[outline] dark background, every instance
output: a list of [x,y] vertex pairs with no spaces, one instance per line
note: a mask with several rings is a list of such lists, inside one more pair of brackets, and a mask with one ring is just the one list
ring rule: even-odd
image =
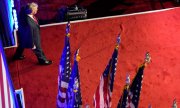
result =
[[152,10],[156,10],[178,6],[178,3],[174,0],[15,0],[15,1],[17,9],[18,11],[20,6],[21,7],[25,5],[25,4],[34,1],[32,2],[37,2],[39,6],[39,11],[37,15],[37,16],[39,19],[40,24],[45,24],[61,22],[63,22],[58,19],[61,17],[60,10],[66,9],[67,7],[71,7],[75,5],[87,9],[87,18],[94,18],[107,16],[118,15],[133,13],[140,12],[148,11]]

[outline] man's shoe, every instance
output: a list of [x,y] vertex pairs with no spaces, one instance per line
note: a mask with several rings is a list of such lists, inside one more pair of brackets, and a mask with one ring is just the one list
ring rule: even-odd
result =
[[23,55],[19,56],[13,56],[13,60],[21,60],[25,59],[25,56]]
[[39,63],[42,65],[48,65],[52,64],[52,61],[50,60],[39,60]]

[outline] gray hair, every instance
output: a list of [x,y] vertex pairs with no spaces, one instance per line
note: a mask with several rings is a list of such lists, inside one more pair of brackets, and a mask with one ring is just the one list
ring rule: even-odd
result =
[[38,7],[38,4],[34,2],[30,3],[28,3],[28,7],[32,10],[34,7]]

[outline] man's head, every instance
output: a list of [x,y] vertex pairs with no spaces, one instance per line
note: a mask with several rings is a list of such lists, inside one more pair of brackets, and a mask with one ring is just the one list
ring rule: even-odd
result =
[[35,15],[37,13],[38,9],[38,4],[33,2],[32,3],[28,3],[28,7],[30,11],[29,13],[28,11],[28,14]]

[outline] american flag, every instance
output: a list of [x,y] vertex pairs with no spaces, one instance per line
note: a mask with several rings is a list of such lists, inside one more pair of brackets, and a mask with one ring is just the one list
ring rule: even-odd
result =
[[128,75],[126,79],[126,84],[124,88],[123,93],[118,103],[118,104],[117,108],[126,108],[126,104],[127,102],[129,89],[130,81],[130,76]]
[[100,83],[96,90],[95,94],[94,95],[94,107],[97,108],[107,108],[111,107],[111,99],[113,90],[113,86],[114,80],[116,69],[117,64],[118,50],[119,45],[120,41],[120,36],[118,36],[117,41],[116,48],[114,50],[112,57],[109,62],[107,66],[100,79]]
[[70,24],[69,21],[66,27],[66,31],[65,44],[62,54],[60,61],[59,68],[58,84],[58,88],[57,103],[57,108],[67,108],[67,91],[69,83],[69,80],[71,72],[70,56],[70,45],[69,40],[70,32],[69,34],[70,28]]
[[0,43],[0,108],[19,108],[19,105],[17,101],[14,89],[12,83],[9,72],[7,66],[4,54],[3,49],[1,42]]
[[143,74],[145,66],[145,64],[142,64],[139,68],[135,77],[134,78],[134,79],[131,85],[130,86],[128,94],[128,99],[127,99],[125,108],[138,108],[138,106],[140,95],[141,88],[142,86]]
[[82,104],[82,100],[80,86],[80,80],[79,75],[78,62],[80,58],[78,54],[79,50],[77,50],[75,54],[74,60],[74,64],[72,70],[69,83],[68,92],[68,108],[79,108]]

